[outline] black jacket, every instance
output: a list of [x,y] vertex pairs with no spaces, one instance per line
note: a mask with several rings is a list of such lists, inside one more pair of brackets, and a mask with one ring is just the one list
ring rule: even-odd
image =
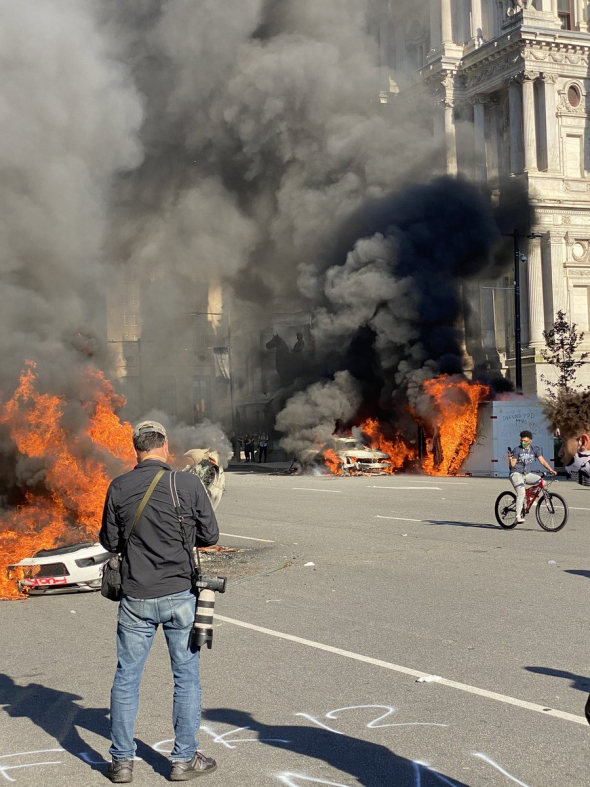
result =
[[[209,498],[201,481],[192,473],[176,472],[176,485],[184,521],[187,540],[185,545],[170,493],[170,472],[166,472],[158,482],[130,539],[122,568],[122,589],[124,594],[137,598],[154,598],[174,594],[190,588],[192,567],[188,551],[195,545],[209,546],[217,543],[219,536],[218,526]],[[160,469],[172,470],[161,460],[147,459],[125,474],[114,479],[107,490],[99,541],[110,552],[120,552],[131,530],[136,511],[153,478]]]

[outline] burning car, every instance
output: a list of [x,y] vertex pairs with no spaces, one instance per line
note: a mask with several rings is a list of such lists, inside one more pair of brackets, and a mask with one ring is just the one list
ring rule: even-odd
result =
[[391,463],[389,455],[382,451],[363,445],[359,445],[355,438],[347,438],[339,437],[336,442],[336,454],[341,464],[341,469],[342,475],[372,474],[384,474],[389,472],[391,467]]
[[[104,549],[100,543],[87,542],[51,549],[43,549],[13,565],[7,566],[7,574],[9,579],[16,581],[20,592],[26,592],[30,595],[36,595],[98,590],[101,586],[102,578],[102,567],[112,555]],[[219,456],[216,452],[205,449],[192,449],[185,454],[189,463],[182,469],[193,474],[200,478],[211,500],[212,506],[216,509],[225,490],[225,477]]]
[[307,450],[301,454],[301,470],[305,472],[312,471],[316,468],[323,466],[332,474],[345,476],[360,475],[375,475],[388,474],[393,471],[393,465],[390,454],[368,445],[359,437],[335,436],[320,449]]

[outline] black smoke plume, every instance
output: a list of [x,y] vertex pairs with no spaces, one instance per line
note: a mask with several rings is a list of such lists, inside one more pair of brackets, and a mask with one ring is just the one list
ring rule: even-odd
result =
[[[331,408],[329,422],[334,426],[338,419],[355,423],[370,415],[390,422],[403,421],[408,404],[419,412],[429,406],[422,399],[421,382],[438,374],[461,375],[466,367],[463,286],[473,281],[497,277],[509,267],[511,258],[501,242],[508,214],[526,231],[529,219],[528,201],[521,193],[506,192],[510,207],[503,203],[493,210],[488,193],[463,179],[444,176],[424,184],[419,184],[364,206],[344,225],[334,246],[337,250],[328,268],[309,266],[304,275],[309,288],[322,296],[315,311],[314,332],[318,380],[328,378],[328,383],[314,382],[314,403],[318,401],[323,386],[326,401],[334,402],[333,374],[347,372],[347,387],[355,392],[356,409],[352,417],[348,406],[340,413]],[[283,443],[288,450],[297,450],[312,429],[313,414],[307,420],[302,412],[309,403],[301,395],[289,402],[277,420],[277,427],[287,435]],[[503,377],[495,383],[501,390]],[[489,374],[486,383],[494,383]]]

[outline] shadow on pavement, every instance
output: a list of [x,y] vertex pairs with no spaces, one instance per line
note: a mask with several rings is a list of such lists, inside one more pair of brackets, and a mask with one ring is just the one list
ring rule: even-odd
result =
[[[492,529],[501,531],[503,528],[496,524],[467,522],[450,520],[422,520],[422,523],[433,525],[444,525],[461,527],[465,527],[485,529]],[[535,532],[537,528],[528,528],[516,525],[516,528],[512,528],[508,530],[516,529],[520,532]]]
[[[78,733],[77,726],[105,738],[105,750],[110,745],[109,708],[86,708],[76,704],[84,698],[78,695],[50,688],[37,683],[30,683],[24,687],[15,683],[12,678],[4,674],[0,674],[0,705],[4,706],[3,710],[12,718],[27,718],[57,741],[63,749],[86,764],[93,770],[104,772],[108,764],[104,757],[89,746]],[[137,741],[137,756],[144,760],[158,773],[164,776],[168,775],[170,768],[168,759],[141,741]]]
[[[414,787],[419,784],[423,787],[440,787],[443,778],[452,787],[469,787],[469,785],[414,763],[382,745],[313,727],[289,725],[281,726],[268,726],[257,721],[250,713],[234,709],[218,708],[203,711],[203,719],[254,731],[260,742],[307,757],[312,757],[355,779],[354,783],[366,787],[380,787],[391,784],[397,787]],[[277,777],[282,776],[281,781],[285,786],[305,779],[312,781],[307,765],[295,766],[299,779],[295,773],[287,771],[277,772]],[[336,784],[331,777],[321,772],[317,783]]]
[[565,573],[581,576],[585,577],[590,578],[590,570],[565,570]]
[[529,672],[566,679],[570,681],[570,686],[575,689],[588,693],[590,689],[590,679],[589,677],[577,675],[568,671],[561,670],[545,667],[528,666],[524,668]]
[[500,530],[499,526],[491,524],[484,524],[469,522],[458,521],[448,520],[423,520],[423,524],[440,525],[448,525],[462,527],[469,527],[487,529],[494,529]]

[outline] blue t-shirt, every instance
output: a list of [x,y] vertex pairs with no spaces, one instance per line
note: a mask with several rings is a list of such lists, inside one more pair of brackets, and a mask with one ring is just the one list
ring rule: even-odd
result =
[[514,449],[513,450],[513,457],[517,460],[515,466],[511,468],[511,472],[517,472],[525,474],[531,471],[531,466],[539,457],[543,455],[540,447],[530,445],[526,450],[521,445]]

